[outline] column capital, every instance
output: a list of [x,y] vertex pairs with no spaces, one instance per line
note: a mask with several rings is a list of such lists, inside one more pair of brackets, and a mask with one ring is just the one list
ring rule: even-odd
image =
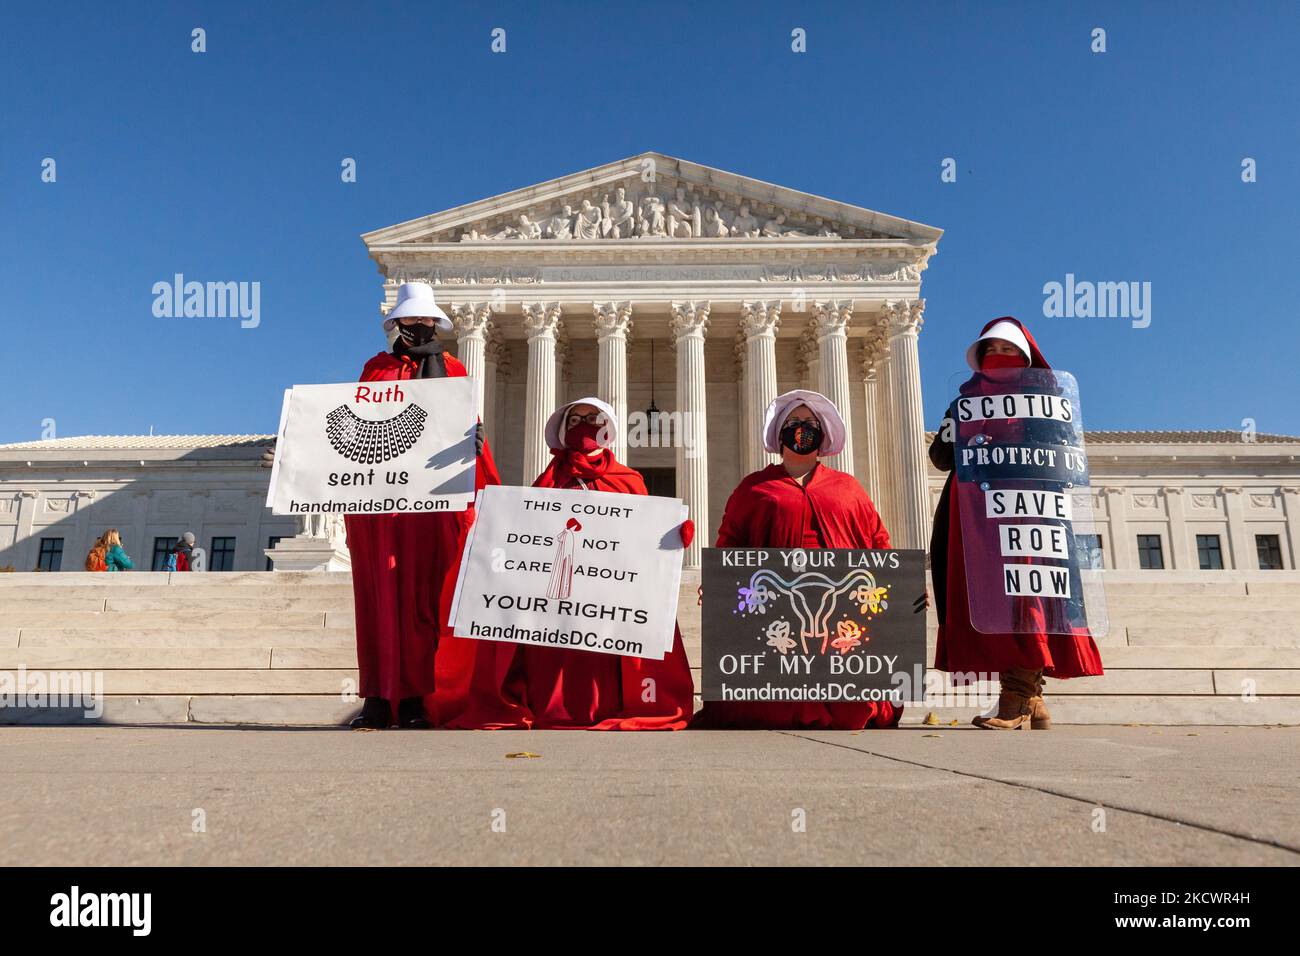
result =
[[689,301],[685,302],[672,302],[671,307],[672,314],[671,329],[675,341],[693,337],[703,339],[709,322],[710,303],[706,301],[702,302]]
[[593,303],[593,324],[599,342],[611,338],[626,338],[632,327],[632,307],[630,301],[620,302]]
[[1161,491],[1167,496],[1173,494],[1183,494],[1186,490],[1184,486],[1175,486],[1171,485],[1169,486],[1162,486]]
[[917,335],[923,325],[924,299],[887,300],[881,311],[891,336],[907,334]]
[[478,337],[485,337],[492,327],[492,309],[488,303],[460,303],[453,307],[452,322],[457,338]]
[[781,300],[765,301],[742,301],[739,327],[742,338],[746,340],[750,338],[761,336],[774,337],[780,323],[781,311]]
[[523,321],[529,343],[538,338],[547,338],[554,339],[562,323],[562,311],[559,302],[549,303],[523,303]]
[[813,306],[813,314],[810,320],[810,325],[818,341],[829,335],[845,333],[852,316],[853,309],[851,301],[830,301],[814,301]]
[[860,365],[861,374],[865,381],[876,381],[881,367],[889,358],[890,352],[887,336],[873,335],[861,340],[862,346]]
[[1243,488],[1239,486],[1223,486],[1220,490],[1225,496],[1229,494],[1240,494],[1243,492]]

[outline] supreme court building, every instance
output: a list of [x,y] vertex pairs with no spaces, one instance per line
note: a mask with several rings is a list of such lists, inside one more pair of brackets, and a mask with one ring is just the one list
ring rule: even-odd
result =
[[391,309],[401,282],[426,281],[455,323],[456,354],[482,385],[482,418],[505,484],[529,484],[549,461],[542,425],[557,405],[592,393],[611,403],[625,424],[616,455],[646,475],[651,492],[681,496],[701,530],[685,559],[698,567],[700,546],[713,541],[728,494],[746,474],[774,461],[758,440],[765,408],[778,393],[801,386],[823,392],[844,411],[850,439],[830,465],[859,477],[877,504],[897,546],[926,548],[930,517],[917,339],[924,317],[921,276],[943,232],[939,229],[658,154],[645,154],[368,233],[363,238],[385,281],[381,312]]
[[[917,344],[924,311],[920,277],[942,234],[938,229],[653,153],[647,154],[372,232],[362,237],[384,280],[380,312],[390,309],[402,281],[427,281],[455,323],[450,346],[482,385],[481,415],[505,484],[529,484],[547,465],[542,423],[559,404],[595,393],[612,404],[625,422],[618,457],[643,473],[652,494],[683,497],[700,529],[685,564],[698,569],[700,546],[713,543],[728,494],[744,476],[774,459],[759,444],[762,413],[775,394],[801,386],[821,391],[845,411],[850,441],[831,464],[858,477],[874,499],[897,547],[927,548],[929,526],[945,477],[927,461]],[[339,516],[274,516],[264,507],[269,470],[259,466],[271,435],[71,436],[0,445],[0,570],[76,570],[103,529],[116,526],[141,568],[155,567],[175,537],[188,529],[209,550],[211,570],[344,570],[350,562]],[[1110,572],[1295,570],[1300,560],[1300,436],[1204,431],[1088,431],[1093,564]]]

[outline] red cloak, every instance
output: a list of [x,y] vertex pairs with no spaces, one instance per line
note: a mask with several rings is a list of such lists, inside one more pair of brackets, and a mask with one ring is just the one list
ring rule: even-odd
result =
[[[882,549],[890,547],[889,536],[871,500],[860,484],[852,476],[819,463],[806,486],[791,478],[782,464],[773,464],[746,477],[728,499],[717,540],[716,547],[835,548]],[[765,702],[714,702],[706,702],[692,726],[743,729],[855,729],[896,726],[904,708],[890,702],[841,703]]]
[[[345,516],[347,541],[351,557],[360,688],[361,697],[386,697],[394,707],[400,699],[431,694],[435,684],[435,652],[441,638],[451,634],[446,622],[465,535],[473,519],[472,508],[464,512],[433,514],[393,514]],[[365,363],[360,382],[414,379],[419,367],[412,359],[381,352]],[[476,460],[476,488],[499,483],[499,475],[487,444]],[[465,367],[449,354],[444,359],[448,377],[466,376]]]
[[[583,651],[456,638],[446,641],[447,648],[466,652],[462,663],[470,677],[459,693],[442,678],[443,649],[439,651],[439,687],[429,711],[439,725],[459,729],[506,729],[677,730],[685,728],[693,709],[693,681],[679,631],[675,633],[673,650],[661,661]],[[608,450],[595,458],[558,453],[533,487],[572,488],[642,495],[648,494],[640,473],[618,462]]]
[[[1046,676],[1063,678],[1103,674],[1101,656],[1089,631],[1084,627],[1069,635],[1037,633],[993,634],[976,631],[970,621],[959,496],[952,491],[955,480],[953,443],[944,441],[942,428],[930,448],[930,459],[937,467],[950,472],[935,513],[930,549],[939,625],[934,667],[954,673],[1001,673],[1013,668],[1043,671]],[[1012,316],[991,320],[981,331],[981,336],[1000,320],[1012,322],[1023,331],[1030,348],[1030,368],[1051,369],[1028,329]],[[977,372],[961,389],[963,395],[978,393],[984,380]]]

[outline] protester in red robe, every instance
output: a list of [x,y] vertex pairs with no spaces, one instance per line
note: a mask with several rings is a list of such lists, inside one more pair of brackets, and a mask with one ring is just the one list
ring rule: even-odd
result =
[[[440,639],[451,632],[446,622],[466,532],[473,519],[472,509],[464,512],[429,514],[392,514],[345,516],[347,542],[351,556],[360,687],[365,706],[351,724],[354,729],[384,729],[396,722],[405,729],[429,726],[422,699],[435,688],[435,655]],[[365,363],[360,382],[465,376],[467,371],[456,358],[445,354],[436,330],[450,330],[451,322],[435,303],[430,285],[408,282],[400,287],[397,302],[384,324],[385,331],[397,333],[390,352],[381,352]],[[499,483],[499,475],[479,425],[476,432],[476,488]]]
[[[461,729],[503,729],[680,730],[686,726],[693,710],[693,680],[678,630],[671,651],[662,661],[578,650],[452,638],[439,654],[439,674],[443,656],[455,655],[468,680],[439,687],[430,708],[440,726]],[[648,493],[641,474],[615,460],[611,447],[616,439],[617,418],[611,406],[590,396],[556,410],[545,426],[545,437],[554,459],[532,485],[536,487],[576,489],[643,495]],[[682,527],[683,544],[689,544],[695,529],[689,520]]]
[[[1051,720],[1042,695],[1044,675],[1059,679],[1103,674],[1101,656],[1087,628],[1076,628],[1073,634],[1063,635],[1034,632],[1014,634],[981,633],[971,626],[959,497],[954,491],[955,463],[953,432],[954,411],[951,407],[929,450],[931,461],[941,470],[950,472],[935,513],[930,549],[939,625],[935,667],[956,674],[999,673],[1002,681],[997,714],[975,717],[974,724],[985,729],[1018,729],[1027,724],[1033,729],[1049,729]],[[989,374],[999,369],[1050,368],[1028,330],[1012,316],[990,321],[967,351],[967,362],[976,373],[960,388],[961,396],[991,393]]]
[[[814,391],[795,390],[776,397],[766,411],[764,445],[767,452],[782,454],[782,461],[747,476],[733,492],[726,506],[716,544],[720,548],[834,548],[889,549],[890,537],[866,492],[854,477],[826,466],[819,458],[836,454],[844,448],[845,427],[838,409],[828,398]],[[692,726],[743,729],[841,729],[884,728],[897,726],[903,707],[890,702],[835,703],[707,701]]]

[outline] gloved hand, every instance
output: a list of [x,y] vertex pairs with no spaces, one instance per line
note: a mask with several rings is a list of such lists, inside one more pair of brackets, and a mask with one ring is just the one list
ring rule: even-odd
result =
[[274,460],[277,440],[276,438],[272,438],[270,446],[264,450],[260,463],[261,467],[268,468],[272,468],[274,464]]
[[679,531],[683,547],[689,547],[693,540],[695,535],[695,526],[693,520],[687,519],[679,526]]
[[482,422],[477,422],[475,430],[475,439],[476,455],[482,455],[485,444],[485,434],[484,427]]

